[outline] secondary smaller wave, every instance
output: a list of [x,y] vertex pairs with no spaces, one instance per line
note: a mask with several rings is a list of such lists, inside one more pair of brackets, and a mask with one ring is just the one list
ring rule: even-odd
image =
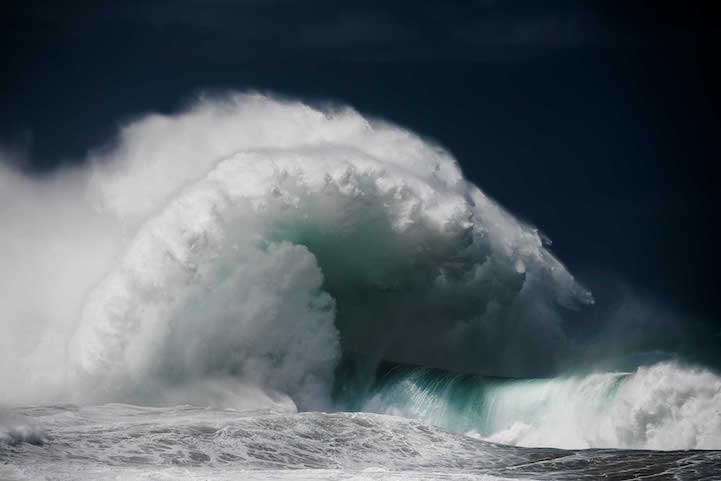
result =
[[518,220],[463,177],[457,161],[443,148],[404,129],[341,106],[321,108],[257,94],[233,94],[201,99],[187,111],[169,115],[146,115],[120,129],[113,143],[93,152],[82,167],[37,180],[0,166],[0,226],[0,263],[10,275],[0,277],[0,305],[4,305],[0,346],[0,386],[0,402],[7,405],[122,402],[149,405],[192,403],[235,408],[289,406],[302,410],[328,410],[336,363],[351,352],[456,370],[472,365],[501,375],[530,376],[553,372],[568,347],[563,325],[565,313],[593,303],[593,297],[549,250],[538,230]]
[[9,414],[0,412],[0,441],[12,445],[16,445],[22,443],[26,443],[38,445],[42,445],[46,440],[45,433],[28,418],[15,414]]
[[506,379],[457,374],[432,369],[386,366],[363,403],[361,410],[404,416],[489,441],[526,447],[537,446],[567,448],[626,448],[663,450],[686,449],[721,449],[721,378],[708,370],[684,367],[675,363],[665,362],[639,368],[633,373],[614,372],[543,379]]

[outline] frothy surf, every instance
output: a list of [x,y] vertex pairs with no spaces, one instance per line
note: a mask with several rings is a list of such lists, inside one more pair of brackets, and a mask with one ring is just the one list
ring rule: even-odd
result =
[[546,446],[570,449],[587,448],[663,449],[719,449],[721,445],[721,378],[704,369],[684,368],[672,363],[660,363],[628,373],[601,373],[545,379],[503,379],[453,374],[437,370],[392,366],[381,372],[376,384],[362,397],[361,410],[385,413],[423,420],[430,424],[489,441],[520,446]]
[[21,409],[22,413],[45,425],[50,441],[42,447],[25,444],[7,445],[0,442],[0,478],[16,481],[44,479],[54,480],[81,479],[252,479],[461,480],[532,479],[536,480],[627,479],[630,472],[635,477],[670,479],[713,479],[721,465],[721,453],[704,451],[568,451],[545,448],[519,448],[494,444],[438,429],[417,421],[369,413],[306,413],[288,414],[264,411],[243,412],[183,406],[156,408],[112,404],[82,408],[67,406]]

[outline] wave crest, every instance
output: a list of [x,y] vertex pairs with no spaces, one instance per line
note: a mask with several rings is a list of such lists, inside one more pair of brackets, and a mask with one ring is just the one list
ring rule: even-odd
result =
[[[166,392],[193,391],[201,378],[228,379],[261,387],[270,397],[288,395],[301,409],[326,407],[335,365],[342,351],[450,368],[471,366],[501,374],[525,375],[550,366],[566,342],[559,322],[561,309],[593,301],[590,295],[546,249],[536,229],[519,222],[464,178],[456,162],[447,151],[401,128],[364,117],[350,108],[320,108],[255,94],[235,94],[219,99],[204,99],[187,112],[173,116],[149,115],[121,129],[117,144],[93,154],[86,177],[88,198],[100,218],[115,225],[114,252],[103,260],[104,274],[77,282],[83,301],[64,310],[73,313],[62,324],[71,335],[68,343],[46,336],[32,355],[53,360],[47,365],[60,365],[65,389],[83,400],[163,401]],[[83,251],[70,254],[81,264]]]

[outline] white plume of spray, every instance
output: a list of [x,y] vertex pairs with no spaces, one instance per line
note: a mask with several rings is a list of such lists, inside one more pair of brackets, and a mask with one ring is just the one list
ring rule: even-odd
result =
[[[38,181],[0,170],[3,206],[0,221],[9,234],[2,241],[3,346],[0,360],[1,403],[120,400],[139,402],[233,402],[253,398],[260,404],[324,408],[342,343],[335,322],[344,321],[341,334],[361,349],[380,336],[385,319],[401,319],[407,328],[416,313],[403,313],[405,307],[437,316],[451,306],[468,306],[446,318],[419,323],[416,331],[426,338],[471,357],[487,348],[485,359],[515,359],[528,338],[563,341],[553,305],[591,302],[590,295],[545,248],[536,230],[519,222],[463,178],[457,163],[446,151],[401,128],[366,118],[349,108],[320,109],[298,102],[276,100],[260,94],[233,94],[217,99],[202,99],[187,112],[171,116],[149,115],[121,129],[116,145],[90,155],[89,167]],[[355,291],[375,296],[365,304],[387,306],[365,319]],[[439,357],[439,351],[412,348],[398,355]],[[492,347],[505,338],[514,350],[495,357]],[[362,337],[366,320],[371,342]],[[397,295],[398,303],[379,302]]]
[[0,403],[31,403],[52,401],[64,387],[68,335],[74,331],[79,309],[86,293],[110,268],[120,245],[118,222],[92,210],[86,200],[87,171],[71,170],[40,179],[22,176],[0,164],[0,224],[2,228],[0,241]]

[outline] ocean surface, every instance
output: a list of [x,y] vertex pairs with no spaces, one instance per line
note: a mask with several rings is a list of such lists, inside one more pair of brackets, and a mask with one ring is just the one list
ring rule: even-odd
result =
[[525,448],[496,444],[453,433],[405,418],[369,413],[283,413],[264,411],[235,411],[184,406],[153,408],[116,404],[87,407],[63,406],[13,409],[14,425],[2,435],[6,438],[0,444],[0,480],[137,479],[334,479],[379,480],[446,479],[455,480],[534,479],[545,480],[600,479],[718,479],[721,474],[721,451],[579,450],[564,450],[548,448]]

